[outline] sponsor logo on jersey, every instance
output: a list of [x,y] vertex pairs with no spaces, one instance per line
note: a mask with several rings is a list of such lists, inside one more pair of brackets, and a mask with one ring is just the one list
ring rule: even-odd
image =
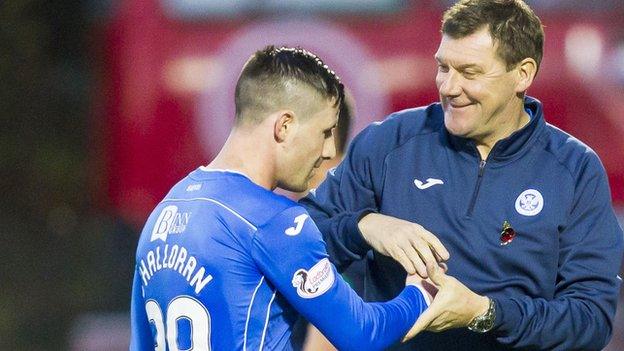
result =
[[308,217],[308,215],[306,214],[302,214],[294,218],[294,220],[295,226],[287,228],[284,233],[289,236],[293,236],[298,235],[301,231],[303,227],[305,221]]
[[334,273],[330,262],[328,258],[324,258],[313,266],[310,270],[301,269],[297,270],[293,276],[292,280],[292,284],[296,289],[298,295],[303,298],[308,299],[319,296],[326,292],[333,285],[335,278]]
[[164,208],[157,219],[152,231],[151,239],[150,241],[152,242],[158,239],[166,242],[168,235],[177,234],[184,232],[189,222],[191,212],[179,212],[178,207],[174,205],[171,205]]
[[187,186],[186,191],[188,192],[197,191],[201,189],[202,185],[201,183],[196,183],[198,184],[191,184]]
[[440,179],[432,178],[428,178],[424,183],[420,180],[418,179],[414,179],[414,183],[417,188],[421,190],[424,190],[431,187],[435,185],[441,185],[445,183]]
[[544,200],[541,193],[534,189],[527,189],[520,194],[517,198],[515,202],[515,208],[518,213],[525,216],[534,216],[540,213],[543,208],[544,204]]

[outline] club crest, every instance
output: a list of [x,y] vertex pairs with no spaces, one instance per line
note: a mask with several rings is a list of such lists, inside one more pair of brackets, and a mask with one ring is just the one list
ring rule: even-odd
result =
[[527,189],[520,194],[517,198],[515,204],[515,208],[518,213],[525,216],[534,216],[540,213],[543,208],[544,204],[544,200],[540,192],[534,189]]

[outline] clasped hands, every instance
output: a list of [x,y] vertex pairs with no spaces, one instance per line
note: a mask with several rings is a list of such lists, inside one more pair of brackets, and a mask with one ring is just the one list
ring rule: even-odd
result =
[[371,213],[361,219],[358,226],[365,240],[377,251],[384,255],[392,257],[404,267],[408,274],[406,281],[407,285],[422,285],[430,295],[431,304],[420,316],[414,325],[405,336],[403,341],[408,340],[423,330],[438,332],[453,328],[466,327],[477,316],[484,314],[488,310],[489,302],[487,297],[476,294],[455,278],[446,274],[446,266],[443,262],[451,257],[437,237],[418,224],[381,214]]

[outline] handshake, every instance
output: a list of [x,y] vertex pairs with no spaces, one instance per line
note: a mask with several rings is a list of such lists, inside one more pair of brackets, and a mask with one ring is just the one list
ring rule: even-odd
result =
[[474,319],[485,314],[488,310],[490,305],[490,298],[476,294],[455,278],[446,274],[447,266],[443,263],[435,264],[427,263],[426,267],[428,278],[423,278],[417,274],[407,275],[406,284],[416,286],[424,294],[429,306],[419,317],[415,323],[405,336],[403,342],[409,340],[422,331],[440,332],[448,329],[465,327],[469,326]]
[[[407,341],[422,331],[440,332],[452,328],[468,327],[477,317],[485,315],[490,307],[490,301],[488,297],[476,294],[455,278],[446,274],[447,268],[446,264],[442,263],[451,257],[437,237],[418,224],[413,223],[381,214],[371,213],[362,218],[358,224],[364,238],[376,251],[393,258],[403,266],[407,272],[406,285],[413,285],[419,288],[431,305],[421,314],[413,326],[404,337],[403,341]],[[394,228],[389,233],[386,228]]]

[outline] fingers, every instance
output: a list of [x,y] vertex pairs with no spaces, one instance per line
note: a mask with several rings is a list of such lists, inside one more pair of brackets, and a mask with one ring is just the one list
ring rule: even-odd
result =
[[431,251],[430,247],[422,240],[414,240],[412,244],[417,253],[415,258],[417,261],[425,266],[425,277],[429,275],[426,272],[426,265],[429,264],[437,265],[438,262]]
[[398,247],[391,252],[391,256],[400,263],[409,275],[417,273],[420,275],[422,273],[426,274],[426,268],[421,262],[417,262],[423,267],[414,267],[413,262],[403,250],[402,248]]
[[409,260],[411,264],[415,269],[415,271],[420,277],[424,278],[428,277],[425,263],[417,250],[410,246],[406,248],[409,253],[405,253]]
[[427,242],[431,249],[439,260],[437,261],[445,261],[449,260],[450,256],[449,252],[446,249],[439,239],[433,234],[427,230],[423,227],[419,225],[421,233],[423,240]]
[[444,269],[437,264],[438,263],[432,264],[427,263],[427,272],[431,281],[437,286],[439,287],[443,285],[444,285],[446,276],[444,272]]
[[438,264],[441,269],[442,269],[444,273],[447,273],[448,271],[448,265],[444,262],[439,262]]
[[[385,215],[371,213],[359,220],[358,226],[364,238],[374,249],[382,254],[390,256],[402,265],[409,274],[415,273],[424,278],[428,277],[426,265],[429,263],[436,263],[449,259],[449,253],[437,237],[418,224]],[[394,228],[389,234],[388,229]]]

